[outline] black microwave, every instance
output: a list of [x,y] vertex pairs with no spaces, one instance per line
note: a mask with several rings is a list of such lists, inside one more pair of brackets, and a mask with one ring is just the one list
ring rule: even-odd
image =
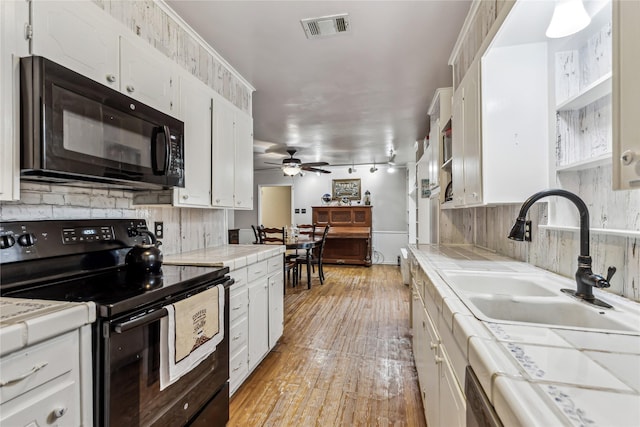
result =
[[21,178],[56,183],[107,184],[111,187],[159,189],[184,186],[184,126],[183,122],[51,61],[41,56],[21,57],[20,71],[21,107]]

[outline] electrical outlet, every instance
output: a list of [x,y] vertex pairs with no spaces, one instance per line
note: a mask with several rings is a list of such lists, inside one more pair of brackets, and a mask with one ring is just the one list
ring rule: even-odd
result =
[[154,222],[154,234],[155,234],[157,238],[163,238],[164,231],[163,222]]

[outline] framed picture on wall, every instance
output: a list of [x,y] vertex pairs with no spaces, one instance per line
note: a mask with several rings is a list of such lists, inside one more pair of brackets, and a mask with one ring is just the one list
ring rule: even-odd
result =
[[332,179],[332,199],[338,200],[344,197],[348,198],[350,200],[361,200],[361,179]]

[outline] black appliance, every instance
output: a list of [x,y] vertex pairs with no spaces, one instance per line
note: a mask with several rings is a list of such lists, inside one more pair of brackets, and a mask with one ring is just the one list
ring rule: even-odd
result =
[[[98,315],[92,333],[93,357],[94,419],[96,426],[169,426],[191,425],[224,426],[229,418],[229,287],[234,281],[227,276],[228,268],[162,265],[159,274],[143,274],[125,263],[126,254],[137,245],[149,242],[146,221],[137,219],[63,220],[0,223],[0,295],[10,297],[80,302],[94,301]],[[160,319],[166,316],[166,306],[220,284],[225,286],[224,339],[209,357],[175,383],[160,392]]]
[[33,56],[21,58],[21,174],[24,179],[36,180],[55,183],[101,183],[122,188],[141,188],[158,189],[174,187],[184,187],[184,126],[183,122],[143,104],[123,94],[42,57]]

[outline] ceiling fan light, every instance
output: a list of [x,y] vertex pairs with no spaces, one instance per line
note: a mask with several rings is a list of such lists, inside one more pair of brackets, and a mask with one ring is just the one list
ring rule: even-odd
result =
[[282,170],[286,175],[293,176],[297,175],[301,170],[299,166],[298,165],[290,164],[286,164],[282,166]]
[[584,7],[582,0],[556,0],[553,14],[549,25],[545,33],[548,38],[559,38],[568,36],[576,33],[583,29],[589,24],[591,20]]

